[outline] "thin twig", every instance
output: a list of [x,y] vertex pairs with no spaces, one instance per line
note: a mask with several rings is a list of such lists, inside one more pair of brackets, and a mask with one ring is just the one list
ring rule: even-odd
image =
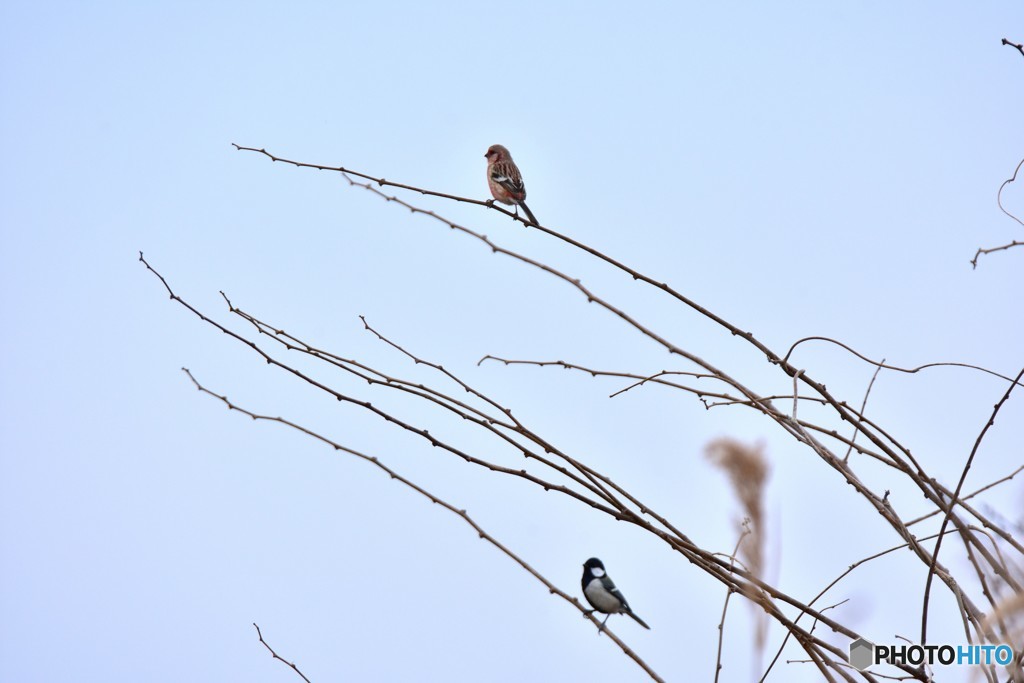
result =
[[[628,509],[608,488],[602,484],[601,477],[588,467],[537,437],[512,415],[512,411],[504,407],[475,389],[439,364],[421,358],[407,350],[378,331],[370,325],[364,316],[360,315],[364,328],[380,340],[401,353],[418,365],[425,365],[441,373],[460,386],[465,392],[470,393],[502,412],[515,423],[514,431],[530,439],[549,452],[553,452],[571,465],[590,482],[590,488],[620,510]],[[561,468],[556,468],[568,476],[572,476]],[[585,482],[579,482],[586,486]]]
[[[1014,171],[1012,176],[1001,183],[997,193],[997,204],[1001,211],[1011,219],[1024,226],[1024,222],[1015,215],[1007,210],[1004,206],[1001,199],[1002,193],[1007,186],[1015,181],[1022,165],[1024,165],[1024,158],[1018,164]],[[971,260],[972,269],[976,269],[979,256],[982,255],[1009,249],[1018,246],[1024,246],[1024,242],[1014,240],[1007,244],[990,248],[979,248]],[[1012,45],[1019,48],[1021,47],[1003,39],[1003,44]]]
[[[650,383],[671,387],[695,394],[700,397],[706,396],[728,400],[738,403],[742,401],[729,395],[691,387],[661,378],[667,376],[681,376],[692,377],[696,379],[721,379],[712,374],[687,371],[672,371],[664,370],[648,375],[643,375],[620,371],[606,371],[593,369],[561,360],[551,361],[517,360],[487,354],[478,361],[477,366],[489,360],[500,362],[506,366],[515,365],[530,365],[539,367],[554,366],[569,370],[576,370],[589,374],[593,377],[607,377],[637,380],[626,387],[610,394],[608,398],[614,398],[634,388]],[[822,403],[824,399],[813,399]]]
[[272,654],[273,658],[282,662],[288,666],[304,680],[308,683],[311,683],[310,679],[303,674],[293,662],[290,662],[277,654],[274,650],[264,639],[259,626],[254,621],[253,625],[257,632],[261,644]]
[[976,440],[962,471],[959,481],[953,493],[949,508],[943,519],[929,569],[926,581],[922,611],[922,623],[920,645],[926,644],[927,627],[929,608],[930,589],[943,538],[943,534],[952,515],[953,504],[957,502],[961,491],[976,454],[987,431],[993,425],[997,415],[1024,374],[1024,368],[1022,368],[995,406],[988,420],[980,432]]
[[987,254],[1010,249],[1011,248],[1020,246],[1024,246],[1024,242],[1014,240],[1007,244],[992,248],[978,249],[974,257],[971,261],[972,267],[976,268],[977,264],[977,260],[980,255]]
[[[899,550],[908,548],[910,543],[902,543],[856,561],[848,566],[844,571],[821,590],[808,604],[813,605],[843,579],[849,575],[856,569],[862,565]],[[787,633],[774,657],[758,682],[763,683],[781,656],[791,634]],[[939,536],[938,533],[918,539],[923,542]],[[944,533],[956,533],[958,530],[949,530]],[[798,615],[797,622],[801,619],[803,615]]]
[[[1024,465],[1021,465],[1009,474],[980,488],[968,495],[960,498],[960,502],[962,503],[975,497],[981,493],[998,485],[1009,481],[1022,471],[1024,471]],[[907,522],[907,526],[909,527],[934,516],[941,513],[940,509],[933,511]]]
[[1015,48],[1024,56],[1024,45],[1012,42],[1005,38],[1001,40],[1002,45],[1006,45],[1011,46]]
[[1012,381],[1009,377],[979,366],[956,362],[936,362],[924,364],[913,368],[905,368],[884,364],[886,363],[872,360],[845,344],[834,339],[822,336],[811,336],[800,339],[793,344],[783,358],[783,362],[787,362],[797,346],[809,341],[822,341],[831,343],[840,347],[862,360],[877,367],[909,374],[913,374],[925,369],[936,367],[961,367],[979,371],[1007,381]]
[[[877,366],[873,374],[866,391],[859,411],[860,415],[864,414],[869,396],[878,375],[886,359],[883,358],[880,365]],[[853,450],[857,435],[860,431],[861,418],[858,418],[858,422],[851,436],[848,449],[843,459],[844,463],[849,461],[849,458]]]
[[[1016,181],[1016,179],[1022,165],[1024,165],[1024,158],[1018,164],[1014,171],[1013,175],[1001,184],[997,193],[997,203],[1000,209],[1009,217],[1024,227],[1024,221],[1023,221],[1015,215],[1006,210],[1001,201],[1001,195],[1006,186]],[[1001,247],[1005,249],[1009,247]]]
[[[718,626],[718,637],[714,683],[718,683],[720,674],[722,668],[721,658],[723,646],[725,619],[730,599],[734,591],[730,586],[727,590],[720,619]],[[738,551],[743,541],[751,532],[748,525],[744,522],[744,529],[737,541],[736,545],[732,553],[729,557],[731,566],[735,564]]]

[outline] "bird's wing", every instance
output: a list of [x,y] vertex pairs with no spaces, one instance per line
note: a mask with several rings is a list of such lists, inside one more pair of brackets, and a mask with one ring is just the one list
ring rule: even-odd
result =
[[525,199],[525,187],[521,175],[518,170],[514,165],[504,162],[500,162],[493,165],[490,178],[496,183],[504,188],[516,199]]
[[621,603],[624,611],[629,611],[629,606],[623,594],[619,591],[610,577],[606,574],[605,576],[601,577],[601,581],[604,588],[618,599]]

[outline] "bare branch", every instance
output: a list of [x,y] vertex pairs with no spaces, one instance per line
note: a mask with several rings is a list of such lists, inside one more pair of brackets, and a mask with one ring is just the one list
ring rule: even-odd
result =
[[523,479],[541,486],[544,490],[560,492],[612,515],[618,519],[631,519],[633,515],[610,508],[571,488],[545,480],[521,469],[518,470],[498,465],[473,456],[431,435],[429,431],[412,425],[366,401],[358,399],[333,389],[295,368],[274,358],[253,342],[227,328],[203,314],[171,290],[165,279],[145,261],[140,251],[140,261],[161,280],[164,286],[171,294],[171,299],[179,303],[205,322],[238,341],[257,354],[270,365],[276,366],[341,401],[364,409],[399,427],[420,437],[428,442],[433,446],[449,452],[468,463],[478,465],[494,472],[499,472]]
[[206,316],[173,292],[164,278],[151,267],[140,254],[140,261],[157,276],[172,299],[192,312],[199,318],[257,353],[263,360],[284,370],[337,398],[363,408],[380,416],[389,422],[420,436],[429,441],[432,446],[441,448],[457,455],[466,462],[483,466],[492,471],[511,474],[549,490],[557,491],[573,497],[620,520],[626,521],[641,527],[664,541],[714,578],[746,595],[755,594],[758,588],[771,598],[760,601],[761,607],[793,635],[827,679],[833,680],[826,668],[835,669],[843,679],[847,676],[836,659],[845,656],[841,650],[809,633],[785,616],[771,600],[780,600],[824,623],[834,630],[852,638],[859,637],[855,632],[766,583],[747,570],[731,566],[723,560],[695,545],[668,522],[648,508],[641,506],[641,512],[650,515],[669,528],[668,532],[631,513],[625,514],[602,505],[562,486],[544,480],[524,472],[501,467],[478,459],[432,436],[425,430],[408,424],[368,402],[355,399],[314,380],[298,370],[272,357],[254,343]]
[[[977,495],[998,485],[1009,481],[1022,471],[1024,471],[1024,465],[1021,465],[1009,474],[980,488],[968,495],[961,498],[960,501],[962,503],[977,496]],[[935,510],[912,520],[906,523],[908,527],[923,521],[940,513],[940,510]]]
[[672,371],[664,370],[648,375],[617,371],[608,371],[598,370],[559,360],[553,361],[514,360],[487,354],[478,361],[478,366],[489,359],[508,365],[531,365],[540,367],[551,366],[556,366],[569,370],[577,370],[587,373],[596,378],[600,376],[632,379],[637,381],[609,395],[611,399],[637,387],[650,383],[658,384],[693,393],[700,397],[706,396],[739,402],[739,400],[729,395],[699,389],[662,379],[667,376],[686,376],[698,379],[720,379],[714,375],[710,374],[684,371]]
[[[813,605],[838,583],[862,565],[899,550],[908,548],[910,543],[903,543],[858,560],[851,564],[847,569],[834,579],[813,598],[808,604]],[[778,650],[764,673],[759,680],[759,683],[763,683],[774,666],[780,658],[790,637],[788,633],[784,638]],[[926,541],[939,536],[939,534],[934,534],[920,539],[920,541]],[[956,530],[949,530],[944,533],[956,533]],[[797,619],[798,622],[804,615],[799,615]]]
[[977,260],[980,255],[1006,250],[1018,246],[1024,246],[1024,242],[1020,242],[1015,240],[1007,244],[996,247],[984,249],[980,248],[977,251],[975,255],[971,260],[972,267],[976,268],[977,264]]
[[264,639],[259,626],[254,621],[253,625],[257,632],[261,644],[272,654],[273,658],[282,662],[291,668],[299,676],[308,683],[312,683],[298,668],[293,662],[290,662],[278,655]]
[[[835,466],[832,456],[819,444],[813,441],[799,425],[794,425],[791,417],[777,411],[754,392],[706,361],[686,351],[639,322],[623,310],[598,297],[580,282],[543,263],[497,245],[486,236],[443,217],[434,212],[419,208],[394,196],[387,195],[368,183],[360,183],[341,172],[351,185],[361,187],[376,194],[388,202],[404,207],[412,212],[431,217],[456,231],[481,241],[495,253],[503,254],[555,276],[576,288],[589,302],[597,304],[621,319],[645,336],[666,348],[669,352],[687,359],[741,392],[768,416],[801,441],[814,446],[815,452],[841,473],[846,481],[869,500],[898,531],[905,532],[905,527],[880,505],[880,498],[868,490],[847,468]],[[721,326],[735,336],[740,336],[765,355],[770,363],[778,366],[790,377],[797,375],[797,369],[768,348],[751,333],[743,331],[678,292],[665,283],[657,281],[594,249],[554,230],[530,224],[534,228],[598,258],[642,282],[662,291]],[[896,451],[885,443],[882,436],[860,424],[861,432],[884,453],[889,456],[933,504],[944,507],[943,491],[933,478],[927,476],[907,449],[897,445]],[[854,423],[854,415],[847,405],[833,397],[823,384],[801,372],[800,379],[826,401],[842,420]],[[425,194],[430,192],[408,185],[400,185],[376,178],[378,185],[398,186]],[[262,149],[238,148],[259,152],[273,159],[279,160]],[[914,546],[922,560],[927,561],[924,550]],[[316,168],[339,170],[328,167],[304,164]],[[946,574],[944,580],[952,583],[952,577]],[[300,162],[288,162],[297,165],[305,165]],[[961,523],[954,516],[953,523]]]
[[[287,419],[254,413],[231,402],[226,396],[217,394],[201,385],[187,368],[182,368],[197,390],[221,401],[229,409],[250,417],[254,421],[266,421],[280,424],[296,430],[313,438],[331,447],[335,450],[347,453],[372,464],[389,475],[391,479],[397,481],[438,505],[458,516],[471,526],[481,539],[491,544],[542,583],[552,595],[556,595],[579,610],[583,616],[590,619],[598,627],[601,623],[581,604],[578,598],[572,596],[560,589],[515,553],[494,538],[469,516],[466,510],[457,508],[401,475],[383,463],[375,456],[370,456],[345,446]],[[607,627],[602,630],[655,681],[664,681],[641,658]],[[275,657],[291,667],[308,682],[307,678],[299,671],[295,665],[280,657],[267,645],[260,633],[260,640]],[[258,632],[260,628],[255,624]]]
[[[873,374],[866,391],[861,405],[860,414],[863,415],[872,388],[882,367],[882,365],[878,365]],[[844,462],[848,462],[850,456],[854,448],[857,435],[859,431],[859,422],[850,439],[850,443],[847,451],[844,457]],[[884,364],[885,360],[884,357],[880,363]]]
[[[1018,164],[1014,171],[1013,175],[1002,183],[999,188],[997,194],[997,204],[1001,211],[1011,219],[1024,226],[1024,222],[1005,208],[1002,202],[1002,192],[1008,185],[1016,180],[1019,171],[1024,163],[1024,158]],[[971,260],[972,269],[976,269],[979,256],[985,254],[1006,250],[1018,246],[1024,246],[1024,242],[1014,240],[1007,244],[990,248],[979,248]],[[1003,44],[1013,45],[1015,47],[1021,47],[1003,39]]]
[[[730,586],[727,590],[718,627],[719,632],[718,637],[714,683],[718,683],[720,674],[722,668],[721,658],[723,646],[724,629],[725,620],[729,603],[734,590]],[[733,551],[729,558],[731,566],[735,564],[738,551],[744,539],[751,533],[749,527],[744,524],[744,528],[738,539]]]
[[[487,355],[482,360],[556,366],[631,382],[613,393],[613,397],[652,383],[693,394],[706,408],[740,404],[758,412],[810,450],[880,515],[928,570],[922,614],[922,645],[926,634],[930,585],[936,575],[956,598],[967,637],[993,638],[993,627],[1006,631],[1003,622],[993,626],[949,570],[938,561],[944,534],[958,533],[978,580],[968,577],[972,592],[979,588],[991,606],[1004,588],[1020,589],[1002,550],[1011,547],[1024,554],[1024,548],[1013,535],[977,513],[967,499],[1000,482],[995,482],[968,496],[960,497],[966,477],[986,431],[1024,374],[1024,369],[1014,380],[982,367],[960,363],[932,363],[907,369],[868,359],[845,344],[825,337],[808,337],[793,344],[782,358],[749,332],[743,331],[670,287],[566,235],[527,221],[493,203],[429,190],[346,169],[283,159],[260,149],[234,145],[239,151],[252,151],[293,166],[341,173],[350,185],[366,189],[387,202],[432,219],[459,234],[479,241],[490,250],[553,276],[645,338],[693,366],[647,374],[601,372],[564,362],[511,361]],[[440,389],[385,373],[360,362],[319,349],[228,304],[231,312],[251,324],[256,331],[240,335],[206,316],[176,295],[163,277],[140,259],[159,279],[170,296],[202,320],[255,352],[261,359],[341,401],[375,415],[467,463],[559,493],[654,535],[727,588],[719,635],[716,680],[722,665],[724,622],[731,594],[739,591],[787,630],[775,664],[791,635],[827,680],[852,680],[855,675],[874,681],[870,674],[854,673],[845,663],[845,653],[814,634],[819,622],[851,638],[857,635],[828,614],[832,607],[814,609],[817,599],[859,564],[854,564],[807,605],[762,581],[752,564],[701,549],[670,522],[607,477],[530,430],[501,403],[480,392],[441,365],[419,357],[374,329],[363,317],[364,328],[417,365],[423,365],[442,375]],[[789,387],[748,385],[685,347],[572,276],[530,256],[505,248],[484,234],[380,190],[384,187],[493,209],[593,257],[698,313],[729,334],[742,337],[759,356],[781,371]],[[937,366],[965,367],[1001,378],[1011,384],[974,445],[955,490],[949,490],[921,465],[934,466],[934,459],[918,459],[886,429],[863,415],[874,384],[882,368],[909,374]],[[343,379],[357,378],[370,384],[374,391],[392,391],[418,398],[464,419],[470,430],[484,430],[527,459],[542,476],[476,457],[390,411],[334,388],[270,354],[294,350],[348,373]],[[814,340],[830,342],[875,367],[858,411],[789,361],[799,344]],[[908,524],[895,507],[913,504],[882,491],[874,476],[879,471],[913,484],[933,509]],[[932,552],[907,527],[941,512],[943,520]],[[882,462],[889,470],[872,469],[870,483],[861,480],[863,459],[849,460],[854,450]],[[1002,211],[1019,222],[1002,205],[1001,194],[1024,164],[1024,160],[996,196]],[[922,680],[928,675],[923,669],[900,667],[910,677]],[[807,630],[797,623],[806,613],[815,621]],[[255,343],[261,334],[271,339],[266,350]],[[791,620],[787,615],[789,605],[800,611]],[[972,525],[971,514],[990,532]],[[792,413],[781,406],[792,400]],[[1010,248],[1016,243],[976,254]],[[840,422],[852,425],[851,434]]]
[[[997,193],[997,203],[1000,209],[1005,214],[1012,219],[1023,226],[1024,224],[1018,217],[1006,210],[1002,203],[1001,198],[1002,193],[1006,186],[1016,181],[1016,179],[1022,165],[1024,165],[1024,158],[1018,164],[1014,171],[1013,175],[1001,184]],[[988,253],[995,250],[990,249],[983,253]],[[1000,247],[1004,249],[1009,247]]]
[[[979,434],[964,467],[957,485],[952,497],[953,501],[957,501],[975,456],[987,431],[993,425],[997,415],[1024,374],[1024,368],[1022,368],[1002,397],[995,405],[991,415]],[[927,576],[922,611],[922,626],[920,644],[926,644],[928,614],[930,591],[937,561],[943,538],[943,534],[952,516],[952,504],[943,519]]]
[[913,374],[925,369],[936,367],[961,367],[979,371],[1007,381],[1014,381],[1009,377],[979,366],[956,362],[936,362],[924,364],[913,368],[904,368],[885,364],[884,359],[880,362],[872,360],[861,354],[846,344],[830,338],[821,336],[812,336],[803,338],[794,343],[784,357],[783,362],[788,361],[796,347],[808,341],[821,341],[828,342],[841,347],[860,359],[877,367],[909,374]]

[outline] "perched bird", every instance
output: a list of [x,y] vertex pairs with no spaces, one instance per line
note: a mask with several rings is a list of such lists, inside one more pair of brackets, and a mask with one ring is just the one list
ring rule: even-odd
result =
[[520,172],[507,149],[501,145],[491,145],[484,156],[488,160],[487,171],[488,185],[494,199],[505,204],[522,207],[532,223],[539,225],[532,213],[525,203],[526,193],[525,185]]
[[[584,595],[593,608],[587,614],[597,611],[609,615],[619,613],[625,613],[646,629],[651,630],[645,622],[632,612],[625,598],[605,571],[603,563],[598,558],[589,558],[583,566],[582,587]],[[608,616],[606,616],[600,627],[599,631],[603,629]]]

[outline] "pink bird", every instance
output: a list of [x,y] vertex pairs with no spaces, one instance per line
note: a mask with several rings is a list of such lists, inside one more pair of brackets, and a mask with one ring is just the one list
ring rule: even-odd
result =
[[520,172],[507,149],[501,145],[491,145],[484,156],[488,161],[487,170],[488,186],[495,200],[508,205],[512,205],[523,208],[530,221],[536,225],[540,225],[525,203],[526,189]]

